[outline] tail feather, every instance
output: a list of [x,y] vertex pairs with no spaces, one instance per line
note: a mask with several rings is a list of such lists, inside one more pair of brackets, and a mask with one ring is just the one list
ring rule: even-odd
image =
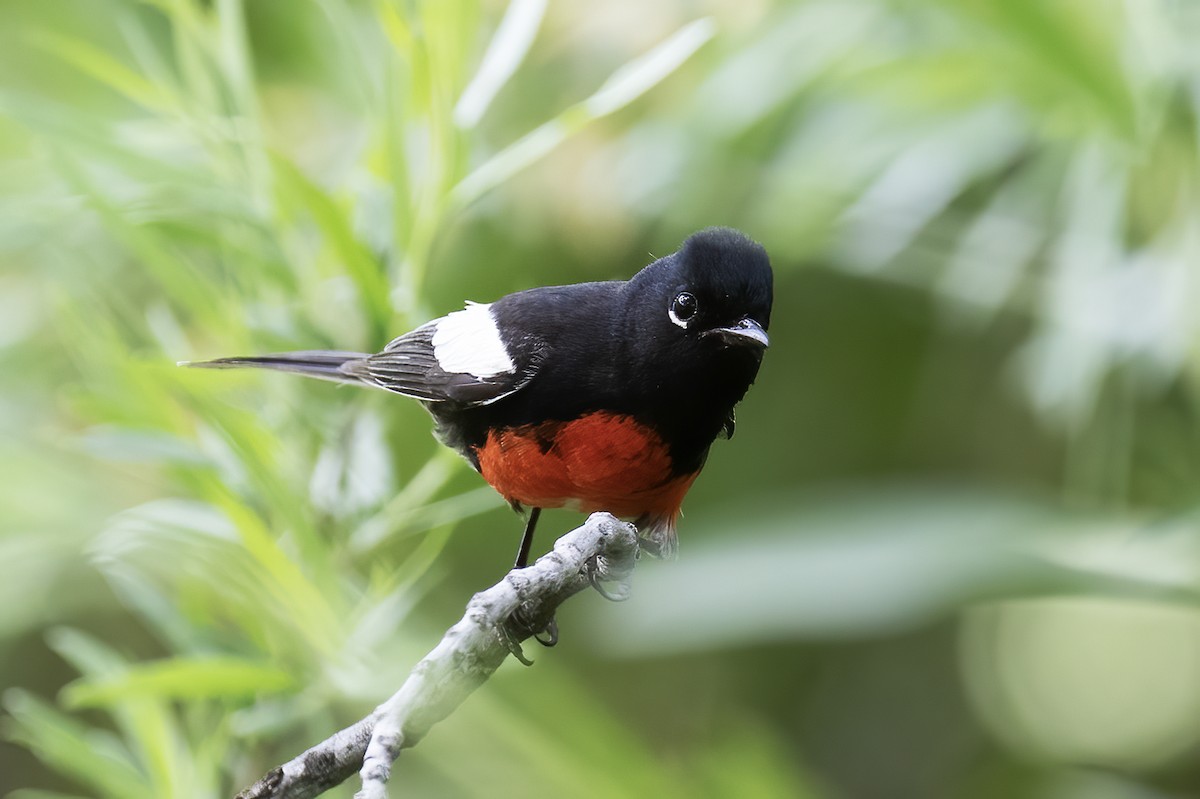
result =
[[359,383],[359,378],[342,370],[344,364],[370,357],[367,353],[340,351],[299,351],[258,356],[237,356],[197,362],[180,362],[181,366],[200,368],[258,368],[289,372],[336,382]]

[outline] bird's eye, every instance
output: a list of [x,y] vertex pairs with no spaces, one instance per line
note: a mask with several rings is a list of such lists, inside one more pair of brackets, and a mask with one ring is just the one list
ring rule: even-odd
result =
[[687,322],[693,318],[697,312],[698,308],[698,304],[696,298],[691,293],[685,292],[681,292],[674,299],[670,311],[670,317],[673,322],[681,327],[687,327]]

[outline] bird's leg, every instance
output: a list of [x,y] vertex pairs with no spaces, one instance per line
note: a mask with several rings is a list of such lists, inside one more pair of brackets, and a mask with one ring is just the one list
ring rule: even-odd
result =
[[[514,569],[525,569],[528,565],[528,561],[535,529],[540,515],[540,507],[530,507],[528,516],[514,566]],[[558,630],[556,621],[552,616],[544,630],[544,638],[539,634],[533,636],[536,641],[546,647],[553,647],[558,641]],[[518,610],[514,615],[518,615],[518,622],[522,621]],[[518,655],[519,659],[525,662],[524,658]]]
[[527,567],[529,555],[535,530],[541,509],[538,507],[530,507],[528,516],[514,566],[514,569],[523,569]]

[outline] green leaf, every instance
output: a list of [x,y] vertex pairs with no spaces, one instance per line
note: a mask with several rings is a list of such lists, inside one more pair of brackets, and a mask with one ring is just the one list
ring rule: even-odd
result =
[[1056,5],[1038,0],[989,0],[988,5],[999,28],[1006,29],[1019,39],[1020,46],[1087,94],[1118,131],[1131,138],[1136,128],[1134,110],[1129,93],[1114,59],[1115,52],[1106,52],[1086,37],[1087,25],[1082,23],[1093,13],[1090,4],[1082,4],[1077,16],[1055,9]]
[[[196,778],[196,763],[190,758],[184,736],[166,701],[149,696],[130,696],[124,701],[111,706],[110,711],[120,730],[124,740],[146,770],[149,784],[156,796],[182,796],[182,786],[192,784]],[[105,643],[85,633],[67,628],[58,628],[47,637],[51,647],[88,677],[100,680],[119,679],[129,668],[126,659]]]
[[593,95],[584,101],[584,106],[593,118],[598,118],[612,113],[624,107],[655,86],[678,68],[715,34],[717,28],[711,18],[701,18],[686,25],[648,53],[631,61],[615,71]]
[[281,196],[297,203],[304,209],[323,234],[326,241],[355,284],[363,310],[370,322],[369,328],[373,337],[378,336],[391,316],[390,293],[385,271],[378,261],[354,233],[347,215],[334,199],[309,178],[287,158],[276,152],[271,159],[278,182],[277,189]]
[[315,651],[330,654],[338,648],[340,624],[329,600],[307,576],[297,563],[290,558],[255,513],[230,499],[220,504],[237,529],[241,542],[264,572],[264,582],[271,595],[291,612],[296,629],[301,632]]
[[104,678],[83,678],[64,687],[63,701],[70,708],[90,708],[110,706],[131,698],[155,697],[176,700],[199,699],[246,699],[261,693],[273,693],[289,690],[295,686],[295,678],[284,670],[268,663],[225,656],[201,657],[180,656],[128,667],[122,673]]
[[460,128],[474,128],[486,112],[494,97],[509,79],[523,60],[536,35],[547,5],[546,0],[512,0],[492,39],[476,73],[464,91],[454,109],[454,120]]
[[465,206],[542,158],[570,136],[595,120],[621,109],[667,77],[715,34],[715,25],[710,18],[702,18],[686,25],[651,51],[616,70],[593,95],[530,132],[489,159],[455,186],[451,194],[452,205]]
[[58,627],[47,632],[47,642],[63,659],[68,661],[76,670],[88,676],[100,677],[120,674],[127,667],[127,660],[104,642],[84,632],[66,627]]
[[30,34],[33,41],[95,79],[133,101],[149,109],[163,111],[174,107],[171,96],[159,86],[133,71],[106,52],[85,41],[55,33],[40,31]]
[[453,524],[476,515],[500,508],[503,504],[493,489],[485,486],[451,497],[424,505],[409,507],[393,506],[390,502],[386,510],[366,521],[355,530],[350,539],[350,548],[360,554],[370,552],[387,541],[447,525]]
[[93,730],[63,714],[28,692],[18,689],[11,689],[4,694],[4,706],[10,717],[5,727],[6,738],[31,750],[47,765],[65,776],[91,788],[103,797],[115,799],[153,799],[154,794],[149,787],[145,776],[132,763],[129,757],[111,734]]

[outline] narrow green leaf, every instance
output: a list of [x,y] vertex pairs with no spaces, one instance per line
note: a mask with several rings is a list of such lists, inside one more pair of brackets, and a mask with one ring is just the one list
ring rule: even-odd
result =
[[627,105],[663,80],[680,66],[716,33],[716,27],[711,18],[701,18],[690,23],[679,30],[657,47],[616,70],[594,94],[585,101],[584,105],[595,119],[612,113]]
[[63,701],[69,708],[92,708],[109,706],[131,698],[153,697],[176,700],[187,699],[245,699],[259,694],[286,691],[295,685],[295,679],[281,668],[263,662],[230,657],[175,657],[130,667],[119,674],[105,678],[85,678],[70,684],[63,689]]
[[169,67],[159,50],[159,45],[138,14],[132,11],[118,15],[117,24],[136,64],[146,79],[161,91],[169,94],[178,101],[182,96],[177,77]]
[[[147,773],[147,780],[153,796],[182,796],[182,786],[191,784],[196,780],[195,765],[189,757],[185,738],[167,700],[148,694],[125,697],[124,701],[112,703],[108,709],[127,744]],[[105,643],[80,631],[61,628],[52,632],[48,641],[56,651],[80,670],[86,676],[102,681],[123,679],[130,669],[125,659]]]
[[382,28],[393,48],[400,54],[405,57],[411,56],[414,46],[414,38],[411,28],[407,22],[395,9],[392,3],[382,0],[378,0],[375,4],[376,12]]
[[491,158],[466,177],[452,190],[451,201],[458,206],[465,206],[492,189],[502,184],[517,173],[539,160],[591,120],[579,114],[579,106],[574,106],[555,118],[543,124]]
[[9,715],[5,728],[5,738],[28,748],[50,768],[90,788],[101,796],[116,799],[153,799],[154,794],[148,787],[145,776],[126,758],[119,755],[120,747],[109,734],[91,730],[29,693],[19,689],[11,689],[4,694],[4,707]]
[[454,110],[454,122],[461,128],[474,128],[485,113],[495,96],[509,79],[523,60],[535,37],[545,12],[546,0],[512,0],[487,49],[476,73],[461,96]]
[[501,507],[501,500],[494,490],[485,486],[465,492],[459,495],[425,505],[400,509],[373,517],[357,529],[352,536],[349,543],[351,549],[360,554],[369,552],[389,540],[455,523],[479,514]]
[[83,449],[98,458],[114,462],[174,464],[179,465],[204,466],[208,460],[189,442],[177,435],[156,430],[139,430],[116,425],[100,425],[90,429],[81,436],[80,443]]
[[702,18],[686,25],[653,50],[617,69],[595,93],[581,103],[570,107],[551,120],[538,127],[492,157],[454,187],[450,195],[451,206],[464,207],[543,157],[567,138],[591,122],[621,109],[667,77],[714,35],[715,25],[710,18]]
[[1046,3],[1041,0],[988,0],[977,4],[951,3],[956,12],[982,13],[986,35],[1003,34],[1013,50],[1032,63],[1027,80],[1031,89],[1042,90],[1048,78],[1061,80],[1100,113],[1121,136],[1132,137],[1136,132],[1136,110],[1128,87],[1119,67],[1120,59],[1116,43],[1097,43],[1092,19],[1074,18],[1075,13],[1092,17],[1089,4]]
[[46,638],[50,647],[77,670],[85,675],[95,677],[119,675],[126,667],[128,661],[113,649],[98,639],[84,632],[66,627],[58,627],[48,632]]
[[391,316],[390,295],[384,270],[364,244],[356,237],[346,214],[330,196],[312,181],[286,157],[276,153],[271,157],[278,183],[278,190],[283,198],[296,199],[318,227],[356,285],[361,303],[371,323],[372,336],[377,334]]
[[174,244],[151,228],[133,221],[125,210],[104,194],[93,178],[73,154],[64,149],[57,149],[54,154],[58,168],[76,190],[85,195],[112,237],[125,246],[141,265],[157,279],[162,289],[181,306],[199,311],[219,307],[212,284],[201,275],[192,261],[177,252]]
[[226,498],[220,505],[234,523],[243,544],[265,573],[268,588],[275,597],[292,611],[296,627],[316,651],[327,653],[335,651],[338,644],[338,618],[321,592],[308,578],[297,564],[283,551],[257,515],[230,498]]
[[108,53],[89,43],[60,34],[40,31],[30,35],[34,42],[47,51],[53,53],[95,79],[136,103],[152,110],[166,110],[173,107],[170,94],[165,92],[161,88],[119,62]]
[[[177,795],[178,787],[187,783],[191,767],[179,729],[166,703],[142,697],[131,697],[128,701],[112,706],[111,712],[123,737],[148,773],[148,782],[153,795]],[[64,628],[53,631],[49,638],[50,646],[87,676],[95,675],[97,679],[120,679],[129,667],[123,657],[99,640],[79,631]]]

